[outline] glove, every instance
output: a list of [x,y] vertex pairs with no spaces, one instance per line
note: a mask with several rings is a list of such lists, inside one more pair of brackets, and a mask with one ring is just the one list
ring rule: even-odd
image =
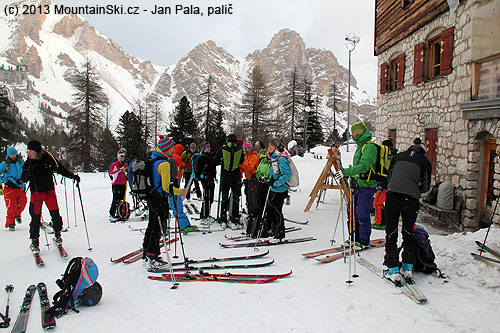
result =
[[73,174],[73,179],[78,183],[82,180],[80,178],[76,173],[74,176]]
[[339,183],[344,176],[344,172],[343,174],[342,170],[337,170],[339,171],[335,172],[334,177]]

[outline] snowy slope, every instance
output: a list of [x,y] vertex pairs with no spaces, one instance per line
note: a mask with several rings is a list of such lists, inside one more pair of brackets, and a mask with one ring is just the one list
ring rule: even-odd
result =
[[[119,256],[141,247],[143,234],[129,230],[128,225],[145,226],[145,222],[137,222],[110,224],[107,219],[111,193],[109,178],[102,174],[83,174],[81,186],[92,250],[87,252],[87,243],[77,195],[78,228],[73,220],[73,199],[71,187],[68,185],[69,231],[63,234],[66,250],[73,256],[91,256],[99,266],[104,295],[100,304],[92,308],[83,308],[79,314],[71,312],[57,321],[57,332],[179,332],[256,332],[351,332],[496,332],[498,328],[497,310],[500,306],[500,269],[474,260],[469,253],[476,250],[473,241],[484,239],[485,230],[464,234],[459,233],[446,236],[430,235],[437,258],[437,264],[449,278],[445,280],[416,273],[417,282],[430,301],[425,305],[417,305],[402,295],[394,288],[360,266],[355,267],[360,277],[349,287],[345,282],[348,277],[348,265],[340,261],[324,264],[302,257],[302,253],[329,247],[340,206],[339,192],[333,189],[327,192],[325,203],[307,213],[303,212],[310,191],[325,162],[308,154],[303,158],[293,158],[301,174],[300,191],[291,194],[291,205],[284,207],[285,215],[290,218],[310,220],[310,224],[303,226],[301,231],[288,234],[289,238],[313,236],[319,240],[307,243],[270,247],[268,257],[277,261],[270,267],[243,271],[251,273],[283,273],[293,269],[292,277],[265,285],[253,285],[214,283],[182,283],[177,291],[169,289],[171,283],[148,280],[146,271],[140,262],[128,265],[109,263],[110,258]],[[11,297],[11,317],[16,317],[26,287],[30,284],[46,281],[50,296],[56,292],[55,280],[62,274],[69,259],[61,259],[52,245],[50,252],[42,246],[42,255],[46,263],[45,268],[36,267],[28,248],[28,227],[29,217],[27,208],[23,214],[23,222],[14,233],[1,228],[0,287],[12,282],[16,288]],[[184,236],[186,254],[192,258],[249,254],[255,253],[252,249],[222,249],[217,243],[224,241],[224,235],[239,235],[238,231],[228,231],[203,235],[199,233]],[[33,303],[28,325],[28,332],[41,332],[38,296]],[[360,254],[375,264],[382,264],[384,249],[374,249]],[[500,230],[492,229],[487,242],[491,247],[500,248]],[[63,185],[57,185],[57,191],[63,219],[67,224]],[[338,245],[342,240],[342,226],[339,224],[335,239]],[[352,153],[343,153],[344,165],[350,164]],[[373,230],[372,238],[384,237],[383,231]],[[326,148],[317,148],[315,154],[325,154]],[[0,205],[0,217],[5,215],[5,205]],[[4,295],[2,291],[0,307],[4,304]],[[45,210],[44,219],[48,221],[50,217]],[[217,207],[215,203],[211,209],[214,215]],[[46,243],[42,234],[41,243]]]

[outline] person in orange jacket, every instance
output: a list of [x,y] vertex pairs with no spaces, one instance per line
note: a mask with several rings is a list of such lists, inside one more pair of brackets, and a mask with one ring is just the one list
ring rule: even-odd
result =
[[184,148],[182,144],[176,144],[174,148],[173,157],[177,165],[177,174],[179,183],[180,185],[184,169],[189,167],[189,165],[188,165],[182,161],[182,157],[181,155],[184,150]]
[[386,196],[386,185],[383,187],[379,186],[377,187],[377,191],[375,195],[373,203],[373,207],[375,211],[375,220],[373,224],[372,223],[372,228],[381,230],[385,230],[385,216],[384,216]]
[[252,223],[253,219],[257,217],[258,212],[257,193],[257,188],[258,182],[256,178],[256,173],[258,165],[259,165],[260,159],[257,153],[253,148],[253,144],[249,141],[245,141],[242,146],[244,152],[245,158],[242,164],[240,164],[240,169],[244,174],[245,177],[244,182],[245,187],[244,189],[246,198],[248,215],[248,223]]

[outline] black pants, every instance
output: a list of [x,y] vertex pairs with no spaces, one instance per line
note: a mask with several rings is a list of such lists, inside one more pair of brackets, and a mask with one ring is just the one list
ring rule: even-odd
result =
[[288,195],[288,191],[282,192],[283,193],[270,191],[268,203],[268,207],[266,207],[268,224],[270,225],[272,235],[275,238],[281,239],[285,238],[285,234],[284,217],[282,211],[284,201]]
[[160,221],[162,226],[162,227],[166,229],[168,225],[169,213],[168,198],[163,198],[158,196],[147,200],[149,211],[149,217],[147,229],[146,229],[142,247],[143,249],[143,256],[149,255],[150,256],[159,256],[160,252],[159,241],[162,234],[160,227]]
[[252,217],[256,216],[256,215],[259,211],[258,199],[257,198],[258,193],[257,191],[258,181],[255,179],[245,179],[245,193],[247,205],[248,215]]
[[[194,184],[196,194],[199,199],[200,197],[201,199],[202,195],[199,184],[197,180],[193,180],[191,186]],[[192,172],[185,172],[184,171],[183,176],[185,180],[185,185],[186,187],[189,181],[192,176]],[[187,190],[186,199],[190,200],[190,189],[188,188]]]
[[228,179],[222,179],[221,182],[221,217],[224,221],[224,216],[227,220],[227,214],[230,205],[229,190],[231,190],[233,203],[232,204],[232,210],[229,215],[234,218],[239,218],[239,202],[241,195],[241,180],[238,178],[230,178]]
[[[262,229],[262,237],[269,237],[270,226],[267,221],[265,214],[263,219],[262,215],[264,210],[267,194],[269,189],[269,185],[259,182],[258,181],[256,189],[257,194],[256,197],[256,203],[255,218],[249,218],[247,225],[247,235],[253,237],[257,237],[260,230]],[[262,227],[263,223],[265,224],[263,230]],[[266,209],[267,212],[267,206]]]
[[214,192],[215,184],[213,179],[204,179],[200,182],[202,182],[203,192],[203,201],[200,214],[200,219],[203,219],[209,217],[211,212],[211,206],[214,200]]
[[117,207],[119,202],[124,199],[126,189],[126,185],[124,184],[122,185],[112,185],[112,189],[113,197],[109,213],[112,217],[116,217],[116,213]]
[[399,256],[397,246],[399,217],[402,216],[403,224],[402,234],[403,236],[403,248],[402,259],[404,263],[415,264],[415,244],[413,231],[419,208],[419,203],[418,199],[413,198],[407,195],[399,193],[388,193],[385,206],[386,237],[384,265],[390,268],[395,267],[399,265]]

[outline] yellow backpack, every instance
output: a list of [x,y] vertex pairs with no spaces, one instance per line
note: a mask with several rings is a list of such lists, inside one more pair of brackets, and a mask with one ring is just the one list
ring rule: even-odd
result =
[[370,171],[367,173],[360,174],[358,178],[365,180],[375,180],[378,182],[384,182],[387,180],[387,176],[390,164],[392,159],[392,155],[389,146],[379,144],[372,141],[369,141],[362,147],[361,154],[362,155],[367,144],[372,143],[377,149],[377,159],[374,165],[370,166]]

